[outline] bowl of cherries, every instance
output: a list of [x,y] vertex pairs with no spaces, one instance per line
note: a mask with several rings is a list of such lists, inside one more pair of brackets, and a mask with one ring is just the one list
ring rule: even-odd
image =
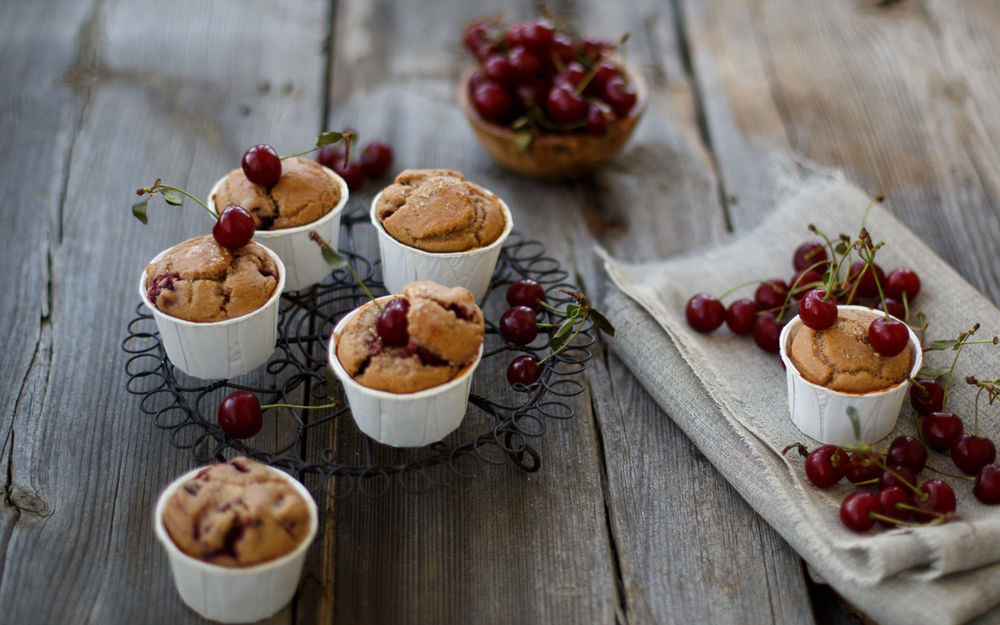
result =
[[585,174],[618,154],[632,133],[646,105],[647,91],[640,74],[621,60],[618,51],[625,38],[617,44],[577,35],[568,27],[557,26],[550,20],[544,18],[505,27],[496,20],[477,21],[465,28],[463,44],[476,57],[476,64],[463,72],[458,91],[459,102],[478,141],[500,164],[518,173],[547,180],[569,179]]

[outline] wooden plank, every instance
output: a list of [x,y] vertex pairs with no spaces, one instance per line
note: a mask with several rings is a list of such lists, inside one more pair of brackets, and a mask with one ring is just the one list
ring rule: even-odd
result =
[[[65,7],[40,6],[34,23],[25,12],[20,22],[3,21],[18,32],[47,35],[22,53],[30,60],[16,84],[38,85],[69,107],[70,125],[60,121],[67,115],[40,105],[27,125],[40,135],[30,141],[57,163],[68,157],[68,169],[39,168],[65,183],[64,209],[56,192],[43,192],[40,215],[62,215],[62,239],[52,245],[51,330],[51,355],[37,360],[25,375],[39,389],[16,405],[9,475],[16,492],[32,493],[38,512],[23,511],[13,526],[5,549],[0,598],[6,619],[15,622],[106,622],[129,621],[191,622],[193,616],[177,596],[165,557],[152,538],[151,509],[160,487],[195,463],[188,452],[171,448],[164,433],[138,412],[137,399],[124,391],[124,356],[119,347],[136,304],[135,282],[142,265],[155,253],[180,239],[207,231],[207,218],[191,205],[172,211],[161,204],[151,209],[151,227],[144,229],[127,214],[131,191],[159,175],[197,193],[236,164],[246,146],[264,140],[284,151],[312,141],[319,123],[322,92],[323,43],[328,6],[324,2],[275,3],[119,2],[107,0]],[[28,3],[8,3],[5,12]],[[290,608],[276,620],[289,621]]]

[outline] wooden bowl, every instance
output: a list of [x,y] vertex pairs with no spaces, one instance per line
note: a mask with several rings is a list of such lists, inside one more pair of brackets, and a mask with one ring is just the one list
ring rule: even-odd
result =
[[583,134],[540,134],[534,137],[526,151],[522,151],[515,142],[515,133],[508,128],[484,120],[476,113],[469,100],[468,83],[476,68],[472,66],[463,72],[458,91],[459,103],[481,145],[503,166],[517,173],[545,180],[564,180],[581,176],[617,155],[632,133],[647,104],[647,87],[640,74],[631,67],[623,64],[623,70],[630,85],[635,88],[637,96],[636,103],[629,117],[618,119],[611,123],[606,134],[601,137]]

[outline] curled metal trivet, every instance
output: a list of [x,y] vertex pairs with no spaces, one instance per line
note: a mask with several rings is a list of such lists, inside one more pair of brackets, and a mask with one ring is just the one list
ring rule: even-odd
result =
[[[172,446],[190,450],[197,462],[208,463],[243,454],[317,482],[331,495],[342,498],[354,492],[378,496],[394,486],[417,492],[477,475],[482,467],[510,462],[528,473],[539,470],[542,459],[532,443],[544,434],[548,420],[573,418],[575,412],[567,399],[584,391],[576,378],[590,358],[595,332],[589,322],[573,343],[543,364],[541,377],[536,385],[508,387],[503,372],[517,352],[547,355],[545,328],[540,328],[540,338],[526,348],[506,343],[493,322],[507,306],[505,299],[506,285],[525,276],[544,285],[550,304],[561,309],[573,299],[557,289],[579,291],[556,260],[546,256],[544,246],[514,231],[504,245],[483,306],[486,318],[486,352],[474,378],[470,407],[462,426],[442,441],[420,448],[398,449],[383,445],[362,434],[351,420],[338,382],[332,389],[325,373],[328,338],[338,320],[368,299],[346,270],[335,270],[324,282],[310,289],[282,295],[279,316],[279,335],[276,350],[262,371],[231,380],[206,381],[188,376],[174,367],[165,354],[151,314],[140,302],[121,347],[126,353],[127,391],[140,397],[140,410],[167,432]],[[262,404],[324,405],[335,397],[340,406],[323,410],[270,409],[265,412],[265,425],[259,435],[245,441],[228,437],[217,424],[217,404],[233,389],[247,389],[259,395]],[[342,219],[341,250],[376,296],[387,292],[379,279],[379,265],[356,253],[354,229],[368,220],[364,206],[357,206]],[[490,398],[481,394],[478,378],[487,372],[502,379],[503,391]],[[558,326],[562,318],[547,310],[545,321]],[[488,361],[500,358],[503,366],[486,367]]]

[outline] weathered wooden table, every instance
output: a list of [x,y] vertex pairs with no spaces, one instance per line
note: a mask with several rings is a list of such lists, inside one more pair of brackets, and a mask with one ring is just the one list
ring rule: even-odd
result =
[[[23,623],[192,622],[198,618],[181,603],[151,529],[151,509],[159,488],[194,464],[190,452],[174,448],[126,392],[122,340],[137,303],[135,279],[145,262],[162,248],[208,230],[198,208],[153,208],[147,229],[127,214],[132,191],[159,176],[188,189],[205,190],[255,142],[270,142],[284,153],[309,145],[318,130],[354,127],[366,139],[385,137],[396,149],[395,167],[454,167],[505,197],[519,229],[539,239],[589,293],[598,297],[609,287],[591,248],[597,242],[622,259],[651,260],[682,252],[750,227],[773,208],[776,185],[816,167],[839,170],[872,194],[885,193],[889,207],[994,303],[1000,300],[1000,8],[995,1],[767,0],[550,2],[551,9],[575,19],[584,31],[612,39],[630,31],[627,53],[651,83],[651,106],[624,154],[596,173],[571,184],[543,184],[505,172],[480,150],[455,105],[456,79],[468,59],[459,43],[464,23],[502,9],[510,19],[534,16],[531,2],[222,1],[6,0],[0,4],[0,278],[4,327],[0,420],[0,621]],[[642,390],[617,359],[598,344],[571,421],[552,424],[538,444],[543,469],[528,475],[508,463],[419,496],[394,488],[383,496],[321,499],[324,522],[296,599],[273,622],[326,623],[665,623],[680,622],[801,623],[841,618],[828,591],[812,588],[795,553],[743,502]],[[372,188],[353,201],[368,202]]]

